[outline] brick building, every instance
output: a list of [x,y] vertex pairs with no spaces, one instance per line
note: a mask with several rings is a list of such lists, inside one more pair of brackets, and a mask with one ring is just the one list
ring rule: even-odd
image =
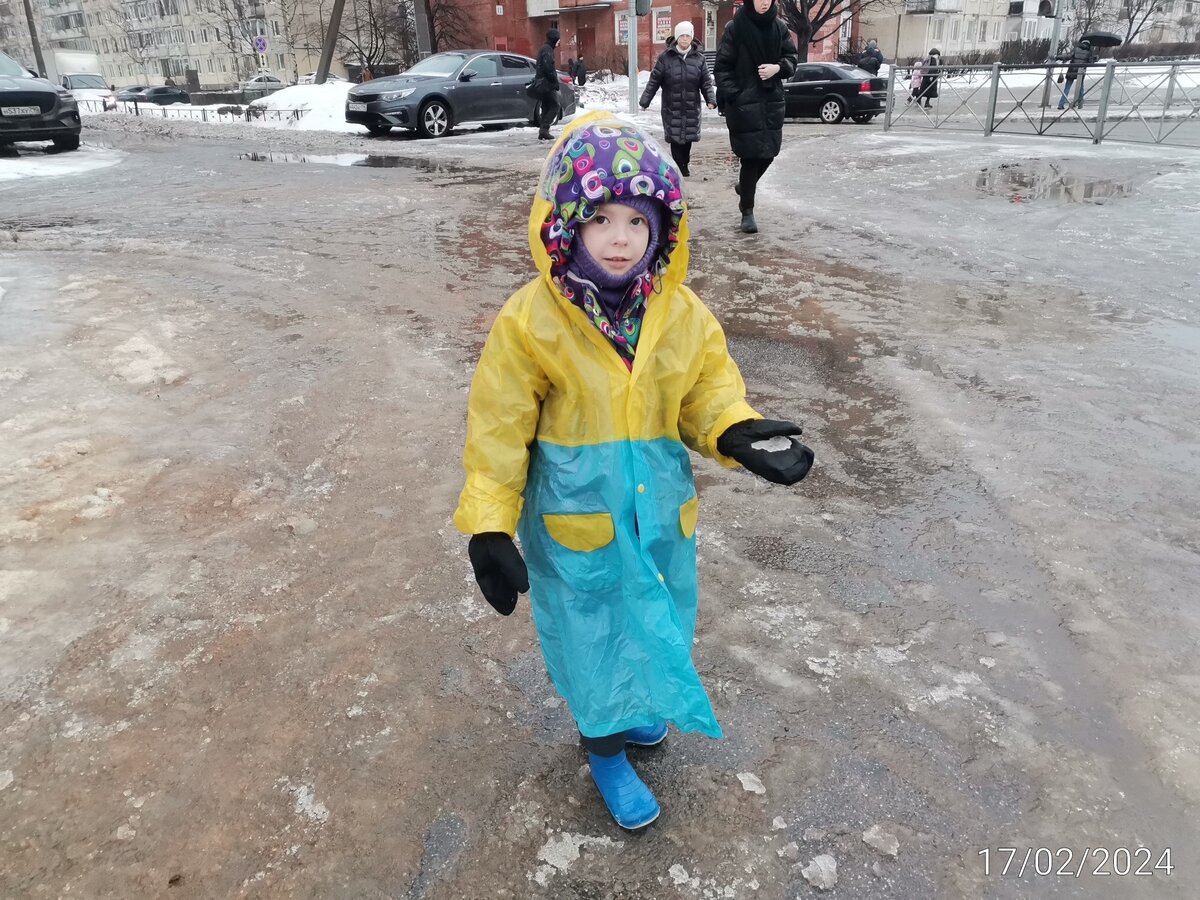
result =
[[[568,60],[582,55],[590,70],[609,69],[620,72],[627,71],[627,31],[630,20],[637,22],[639,69],[650,69],[679,21],[690,21],[694,26],[696,39],[704,49],[715,50],[725,27],[737,7],[698,0],[659,0],[647,16],[633,17],[628,0],[459,0],[459,5],[469,17],[478,46],[535,56],[549,28],[557,28],[562,35],[558,50],[558,65],[563,69]],[[830,33],[827,39],[810,47],[809,58],[813,60],[835,58],[841,41],[850,37],[850,27],[848,19],[844,29],[822,29]]]

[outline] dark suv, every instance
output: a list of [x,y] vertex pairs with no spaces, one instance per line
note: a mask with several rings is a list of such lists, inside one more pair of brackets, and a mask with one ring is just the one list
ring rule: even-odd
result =
[[[383,77],[353,86],[346,97],[346,122],[364,125],[372,136],[384,135],[394,127],[416,130],[422,137],[442,137],[458,125],[475,122],[490,127],[517,124],[537,124],[539,101],[529,96],[525,88],[535,77],[535,60],[512,53],[481,50],[455,50],[430,55],[399,75]],[[559,99],[560,117],[575,114],[577,98],[568,75],[559,72]]]
[[80,144],[81,123],[77,102],[69,92],[33,75],[9,56],[0,51],[0,146],[19,141],[52,141],[57,150],[76,150]]

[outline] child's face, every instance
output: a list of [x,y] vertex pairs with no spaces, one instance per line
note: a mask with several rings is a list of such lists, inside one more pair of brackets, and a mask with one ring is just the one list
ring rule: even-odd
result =
[[650,238],[650,226],[645,216],[634,208],[616,203],[609,203],[601,206],[594,218],[582,226],[581,233],[584,246],[593,259],[597,261],[606,272],[613,275],[624,275],[644,257]]

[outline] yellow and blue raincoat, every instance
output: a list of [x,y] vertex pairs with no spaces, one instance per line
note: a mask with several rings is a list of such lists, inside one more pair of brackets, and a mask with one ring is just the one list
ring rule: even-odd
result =
[[[661,265],[655,267],[631,369],[586,312],[566,299],[554,270],[561,259],[565,185],[583,169],[601,173],[583,188],[598,203],[640,186],[673,182],[677,196],[679,175],[652,145],[634,162],[618,160],[608,172],[594,160],[579,162],[580,143],[628,134],[646,140],[627,124],[595,112],[576,120],[553,147],[529,217],[529,241],[540,275],[509,298],[492,327],[471,384],[464,464],[467,477],[454,522],[463,533],[519,532],[530,576],[532,613],[549,673],[585,736],[600,737],[667,719],[680,729],[720,737],[721,731],[690,657],[697,610],[696,529],[697,501],[687,447],[732,468],[737,463],[717,451],[717,440],[731,424],[760,417],[745,401],[745,386],[716,318],[683,283],[688,264],[686,206],[679,200]],[[594,207],[581,213],[582,201],[574,207],[576,224],[594,215]],[[651,171],[657,179],[637,181]]]

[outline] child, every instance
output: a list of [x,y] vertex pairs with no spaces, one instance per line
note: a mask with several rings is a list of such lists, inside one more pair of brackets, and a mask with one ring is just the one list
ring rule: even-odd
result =
[[[625,746],[655,746],[665,738],[669,720],[681,730],[722,736],[690,656],[697,605],[695,534],[697,502],[687,447],[731,467],[739,463],[768,480],[791,485],[806,475],[814,455],[796,439],[800,426],[763,420],[745,401],[745,387],[716,319],[683,283],[688,263],[687,216],[678,169],[634,127],[604,113],[591,113],[569,125],[548,158],[529,219],[530,247],[540,275],[509,298],[492,327],[471,385],[464,464],[467,475],[454,524],[471,539],[467,550],[482,594],[502,615],[512,614],[519,593],[531,590],[532,613],[550,676],[582,732],[594,781],[618,826],[641,829],[659,816],[659,805],[626,758]],[[529,569],[511,539],[519,531]]]

